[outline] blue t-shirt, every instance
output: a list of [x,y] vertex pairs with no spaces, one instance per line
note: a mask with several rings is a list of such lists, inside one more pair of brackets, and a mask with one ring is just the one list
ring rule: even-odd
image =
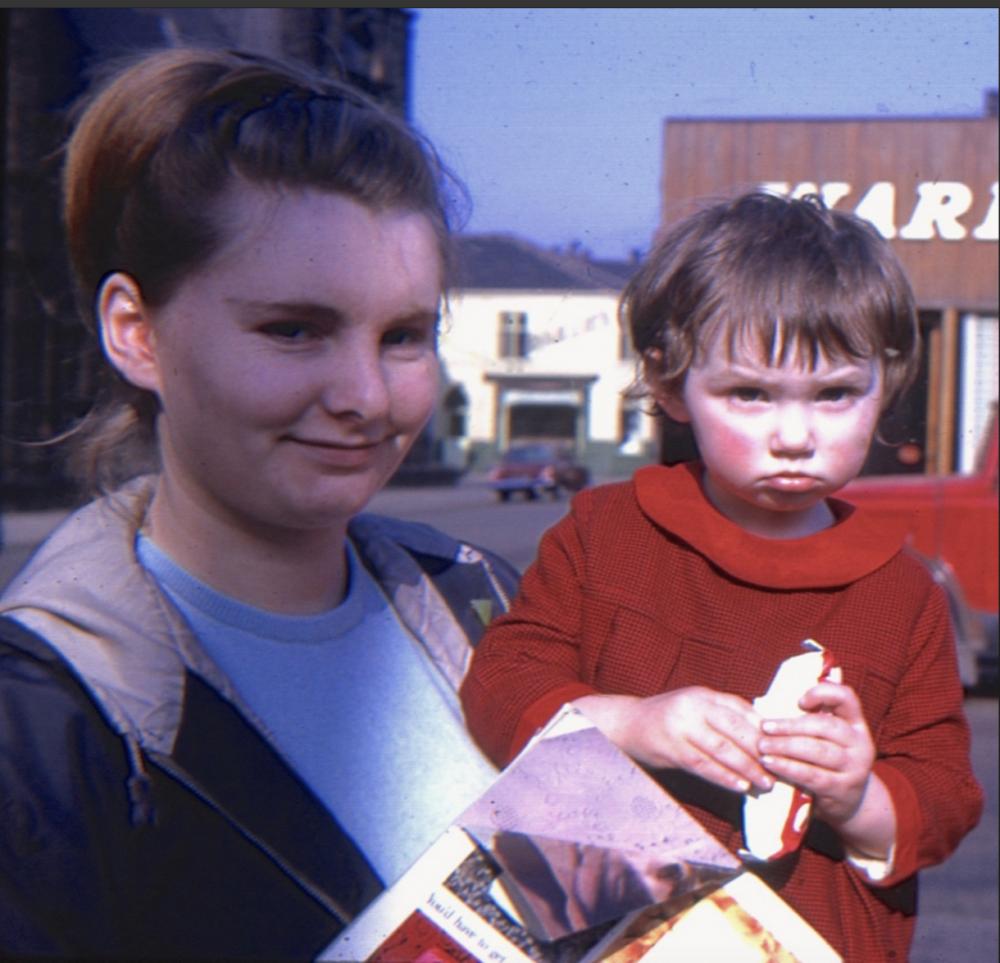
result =
[[219,593],[186,572],[142,534],[137,541],[138,557],[185,617],[196,636],[270,732],[272,743],[351,835],[387,886],[394,882],[459,813],[484,791],[497,773],[466,733],[455,693],[397,617],[377,583],[348,546],[349,590],[341,605],[315,616],[289,616],[258,609]]

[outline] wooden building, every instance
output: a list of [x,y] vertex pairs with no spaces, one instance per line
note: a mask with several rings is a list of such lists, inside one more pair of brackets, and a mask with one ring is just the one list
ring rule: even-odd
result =
[[[971,471],[997,400],[998,304],[998,127],[995,92],[989,92],[984,116],[963,118],[850,119],[839,120],[773,119],[702,120],[669,118],[664,124],[661,231],[702,202],[760,187],[781,194],[819,193],[830,207],[853,211],[871,221],[892,243],[915,289],[924,337],[924,368],[915,386],[882,431],[890,445],[876,444],[865,473]],[[662,433],[663,460],[672,461],[685,454],[685,433],[668,425]]]

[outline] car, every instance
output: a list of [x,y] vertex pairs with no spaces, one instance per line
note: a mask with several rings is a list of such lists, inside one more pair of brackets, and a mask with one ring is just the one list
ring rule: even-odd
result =
[[528,499],[537,499],[544,493],[556,499],[564,489],[575,493],[590,483],[590,473],[587,467],[578,462],[568,448],[548,443],[531,443],[511,446],[502,456],[499,462],[489,474],[489,483],[500,501],[507,501],[516,493],[521,493]]
[[997,693],[998,633],[998,443],[997,417],[994,411],[975,471],[968,474],[944,474],[860,476],[843,488],[838,496],[869,511],[900,521],[906,526],[910,548],[924,563],[948,596],[956,636],[960,672],[964,686],[970,690]]

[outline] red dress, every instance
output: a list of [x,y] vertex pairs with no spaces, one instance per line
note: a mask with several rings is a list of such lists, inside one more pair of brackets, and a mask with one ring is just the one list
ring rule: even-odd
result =
[[[632,481],[585,490],[574,499],[571,512],[542,537],[536,562],[527,571],[512,611],[494,621],[479,645],[461,693],[470,731],[494,762],[505,765],[563,703],[597,692],[645,696],[697,684],[751,699],[765,691],[779,663],[811,637],[830,649],[859,698],[878,750],[875,770],[893,795],[898,827],[892,874],[876,884],[846,861],[838,836],[822,822],[814,819],[801,850],[758,873],[849,961],[905,960],[913,933],[917,869],[943,861],[980,818],[983,794],[970,769],[969,742],[947,600],[923,566],[902,549],[902,534],[835,498],[829,501],[838,521],[830,528],[802,539],[778,540],[755,537],[719,514],[702,495],[697,465],[641,468]],[[734,852],[741,844],[741,797],[678,770],[656,773],[667,790]]]

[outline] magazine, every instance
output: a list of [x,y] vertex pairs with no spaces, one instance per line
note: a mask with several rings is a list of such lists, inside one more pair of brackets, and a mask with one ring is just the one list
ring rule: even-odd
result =
[[[686,918],[711,894],[717,912],[726,899],[741,904],[753,881],[732,892],[726,885],[747,877],[740,862],[638,765],[616,747],[577,710],[567,705],[525,748],[475,803],[468,807],[393,887],[382,894],[317,958],[322,961],[390,963],[578,963],[662,959],[648,954],[665,938],[680,939],[662,925],[678,916]],[[813,930],[768,889],[785,914],[811,934]],[[682,937],[700,917],[676,926]],[[805,956],[807,962],[837,957]],[[752,959],[796,960],[795,956]]]
[[765,883],[750,872],[745,872],[723,886],[693,902],[689,908],[666,918],[658,906],[641,911],[624,921],[595,946],[579,963],[669,963],[686,960],[692,963],[842,963],[839,954]]

